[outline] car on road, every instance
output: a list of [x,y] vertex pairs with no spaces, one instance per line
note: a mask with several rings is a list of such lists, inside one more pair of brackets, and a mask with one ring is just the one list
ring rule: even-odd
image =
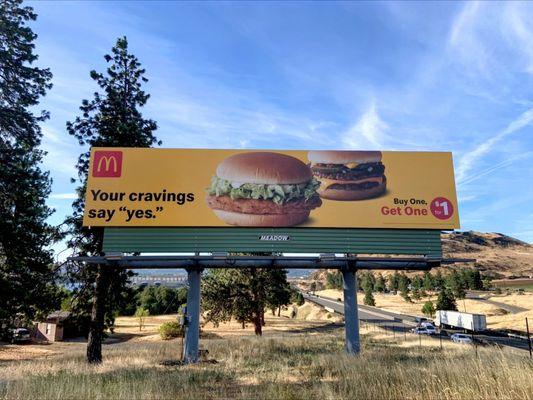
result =
[[17,328],[12,330],[10,341],[12,344],[28,342],[31,340],[31,333],[28,329],[24,328]]
[[472,344],[473,342],[472,338],[469,335],[461,333],[456,333],[451,335],[451,340],[456,343],[467,344]]
[[426,335],[436,335],[437,333],[435,327],[429,325],[425,327],[417,327],[412,329],[411,332],[415,334]]

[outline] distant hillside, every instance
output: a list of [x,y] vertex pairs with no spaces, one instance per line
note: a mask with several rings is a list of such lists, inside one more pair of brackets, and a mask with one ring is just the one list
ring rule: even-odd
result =
[[[473,258],[477,260],[475,263],[459,264],[443,267],[444,270],[452,268],[474,266],[480,270],[482,274],[496,278],[533,277],[533,245],[499,233],[486,233],[470,231],[442,234],[443,254],[444,258]],[[317,270],[310,275],[311,279],[325,284],[326,280],[326,270]],[[382,271],[383,275],[388,275],[389,271]]]
[[497,277],[528,277],[533,276],[533,246],[527,243],[503,234],[497,233],[486,233],[471,231],[457,232],[442,235],[443,251],[444,257],[449,258],[453,257],[462,258],[474,258],[477,260],[474,265],[485,274]]

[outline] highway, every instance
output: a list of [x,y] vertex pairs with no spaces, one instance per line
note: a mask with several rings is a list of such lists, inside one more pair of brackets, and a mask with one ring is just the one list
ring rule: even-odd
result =
[[[359,319],[364,322],[377,325],[385,329],[397,332],[402,332],[412,328],[417,325],[414,321],[414,317],[398,314],[363,305],[358,305]],[[344,315],[344,303],[330,298],[303,293],[304,299],[319,305],[333,310],[337,313]]]
[[[403,332],[411,329],[416,326],[415,317],[383,310],[373,307],[362,305],[358,305],[359,317],[360,321],[376,325],[386,330],[394,332]],[[485,343],[502,346],[506,346],[524,350],[528,350],[528,342],[517,338],[511,338],[494,332],[491,334],[475,334],[475,338]],[[305,299],[319,305],[333,310],[337,313],[344,315],[344,304],[340,301],[325,297],[302,293]],[[443,330],[444,334],[442,336],[442,340],[450,340],[450,336],[454,333],[463,331],[459,330]],[[439,336],[434,336],[434,340],[439,340]]]

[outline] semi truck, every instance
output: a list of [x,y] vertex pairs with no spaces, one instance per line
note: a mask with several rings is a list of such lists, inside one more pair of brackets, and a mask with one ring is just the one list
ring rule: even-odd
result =
[[485,331],[487,326],[486,321],[486,316],[482,314],[474,314],[455,311],[443,310],[437,310],[436,313],[435,324],[441,328],[446,327],[459,328],[474,332]]

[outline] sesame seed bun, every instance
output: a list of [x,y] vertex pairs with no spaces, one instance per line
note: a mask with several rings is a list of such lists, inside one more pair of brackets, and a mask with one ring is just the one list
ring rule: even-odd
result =
[[308,158],[313,164],[344,164],[354,162],[359,164],[368,163],[381,162],[382,154],[380,151],[309,151]]
[[217,168],[216,173],[218,177],[227,180],[236,182],[260,184],[294,184],[308,182],[312,177],[312,173],[309,167],[304,163],[298,159],[287,155],[271,152],[249,152],[236,154],[227,158],[221,162]]

